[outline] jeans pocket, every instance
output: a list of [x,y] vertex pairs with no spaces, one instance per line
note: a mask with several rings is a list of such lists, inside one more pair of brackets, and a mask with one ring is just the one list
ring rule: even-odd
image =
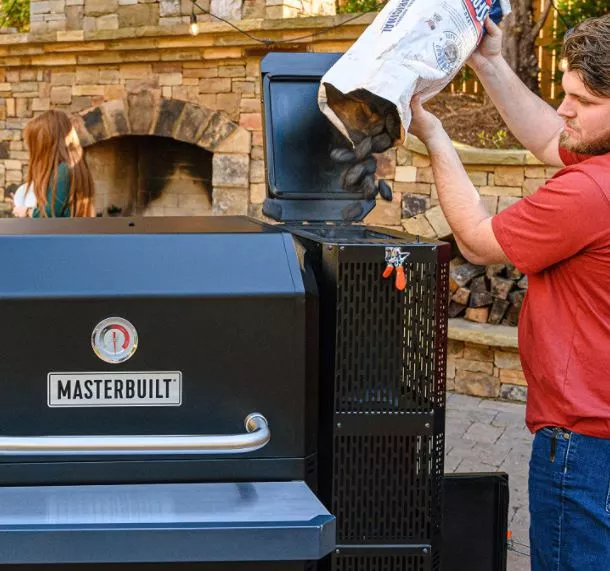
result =
[[608,492],[606,498],[606,512],[609,513],[610,513],[610,483],[609,481],[608,488]]

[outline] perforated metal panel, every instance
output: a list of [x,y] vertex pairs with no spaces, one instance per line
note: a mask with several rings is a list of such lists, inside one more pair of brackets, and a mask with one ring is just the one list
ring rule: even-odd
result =
[[[380,277],[385,267],[384,263],[350,262],[339,264],[337,286],[336,379],[336,398],[335,407],[337,412],[363,412],[370,411],[390,413],[429,411],[433,407],[444,406],[445,370],[445,349],[446,331],[439,331],[436,324],[438,311],[437,294],[442,301],[445,297],[437,288],[437,264],[434,258],[427,263],[408,263],[405,267],[408,287],[405,292],[397,292],[391,279],[385,280]],[[445,264],[441,264],[442,274],[446,273]],[[443,342],[438,343],[440,332]]]
[[388,435],[384,436],[357,436],[337,437],[335,442],[334,473],[334,487],[335,493],[332,512],[337,518],[337,542],[342,544],[385,543],[428,543],[436,528],[437,507],[442,475],[442,462],[438,452],[438,437]]
[[416,555],[397,555],[375,556],[366,556],[357,555],[353,556],[338,556],[334,562],[334,568],[337,571],[430,571],[430,560],[428,557]]

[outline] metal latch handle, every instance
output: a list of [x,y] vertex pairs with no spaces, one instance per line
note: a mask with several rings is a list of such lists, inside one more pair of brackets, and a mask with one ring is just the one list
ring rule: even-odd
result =
[[84,455],[124,454],[241,454],[257,450],[265,446],[270,440],[271,435],[266,418],[259,413],[251,413],[245,418],[244,423],[247,432],[243,434],[225,435],[191,435],[185,436],[175,435],[93,436],[68,436],[0,437],[0,455],[26,454],[31,455]]

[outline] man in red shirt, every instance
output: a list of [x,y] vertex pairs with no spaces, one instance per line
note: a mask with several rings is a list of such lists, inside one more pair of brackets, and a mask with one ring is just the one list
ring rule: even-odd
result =
[[566,36],[564,43],[564,99],[557,111],[528,90],[508,66],[501,53],[502,33],[489,19],[486,25],[488,34],[469,63],[513,133],[542,163],[564,167],[532,195],[494,216],[488,215],[439,120],[414,101],[411,131],[426,144],[432,164],[440,203],[462,253],[474,264],[512,263],[528,276],[529,288],[522,310],[519,331],[521,361],[528,384],[527,426],[535,433],[529,475],[532,571],[577,571],[610,569],[610,15],[583,21]]

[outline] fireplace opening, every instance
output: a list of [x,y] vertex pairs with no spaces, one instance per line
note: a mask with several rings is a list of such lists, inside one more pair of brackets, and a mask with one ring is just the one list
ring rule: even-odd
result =
[[86,150],[86,158],[95,183],[96,193],[96,209],[99,216],[157,216],[212,215],[212,153],[194,145],[164,137],[130,135],[105,140],[90,146]]

